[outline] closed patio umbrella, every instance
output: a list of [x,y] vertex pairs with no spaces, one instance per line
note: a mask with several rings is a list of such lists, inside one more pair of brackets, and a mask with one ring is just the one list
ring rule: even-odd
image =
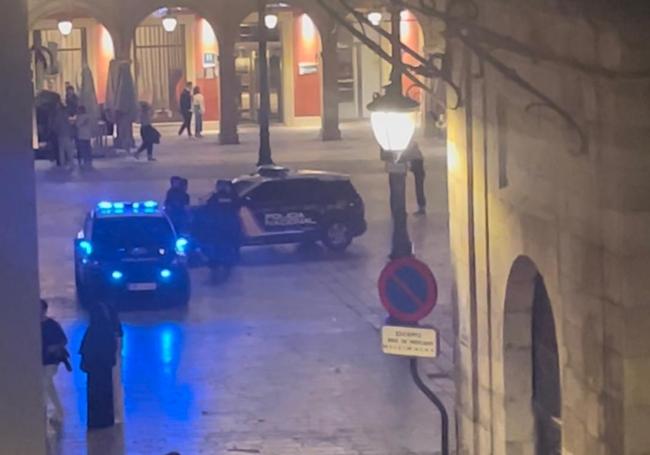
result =
[[106,110],[109,117],[115,124],[117,128],[117,136],[115,142],[116,147],[124,149],[128,151],[135,146],[135,141],[133,135],[133,122],[137,119],[138,107],[135,86],[131,72],[131,66],[129,61],[114,61],[110,63],[107,89]]

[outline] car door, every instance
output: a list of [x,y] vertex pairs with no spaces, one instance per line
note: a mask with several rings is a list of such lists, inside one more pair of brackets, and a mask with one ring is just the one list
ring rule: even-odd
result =
[[314,204],[310,204],[310,195],[314,194],[315,187],[312,182],[307,179],[292,179],[290,180],[276,180],[263,183],[249,193],[245,199],[245,206],[251,211],[256,225],[251,230],[246,221],[246,214],[243,214],[244,230],[250,238],[253,230],[261,232],[257,235],[271,237],[275,236],[298,235],[309,230],[315,230],[318,225],[317,212],[314,208]]

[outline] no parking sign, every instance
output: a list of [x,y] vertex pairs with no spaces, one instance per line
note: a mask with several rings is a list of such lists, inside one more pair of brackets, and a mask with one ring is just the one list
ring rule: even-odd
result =
[[411,324],[416,323],[428,316],[437,303],[438,292],[435,277],[427,265],[411,256],[391,261],[384,269],[380,275],[378,284],[380,297],[382,304],[393,318],[403,323]]

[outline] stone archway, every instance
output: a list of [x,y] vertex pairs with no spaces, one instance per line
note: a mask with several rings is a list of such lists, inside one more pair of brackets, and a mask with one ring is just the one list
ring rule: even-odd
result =
[[507,284],[503,332],[504,365],[505,455],[527,453],[539,455],[555,455],[561,452],[561,387],[557,337],[552,307],[542,275],[532,260],[522,256],[513,264]]

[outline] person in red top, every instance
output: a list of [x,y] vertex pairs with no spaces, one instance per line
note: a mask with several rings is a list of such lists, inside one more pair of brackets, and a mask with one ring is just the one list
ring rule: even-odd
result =
[[54,407],[54,412],[50,419],[53,422],[58,423],[62,422],[63,416],[63,409],[54,382],[54,378],[57,372],[60,363],[64,363],[70,371],[68,359],[69,355],[66,349],[68,340],[60,324],[47,316],[48,306],[46,300],[41,300],[41,321],[42,343],[42,361],[44,368],[44,393],[46,409],[46,413],[50,404]]

